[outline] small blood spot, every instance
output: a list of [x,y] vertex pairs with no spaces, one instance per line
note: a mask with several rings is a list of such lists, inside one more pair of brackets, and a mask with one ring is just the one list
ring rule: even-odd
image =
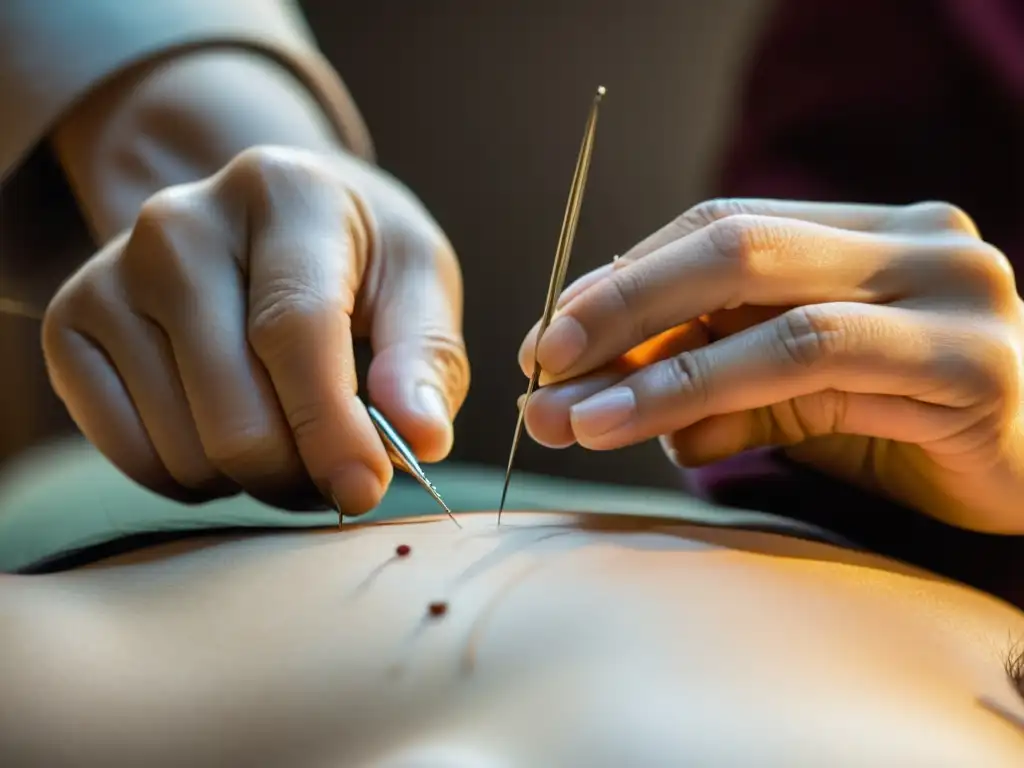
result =
[[443,616],[447,613],[448,605],[445,601],[436,601],[429,604],[428,608],[428,612],[431,617],[438,618]]
[[411,552],[411,546],[404,544],[400,544],[395,548],[395,553],[397,557],[404,557],[408,556]]

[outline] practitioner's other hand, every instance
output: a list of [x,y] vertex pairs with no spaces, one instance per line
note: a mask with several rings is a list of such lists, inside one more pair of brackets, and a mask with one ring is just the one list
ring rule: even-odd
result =
[[[531,401],[526,424],[536,440],[552,447],[576,442],[592,450],[614,449],[658,436],[674,460],[687,467],[710,463],[756,446],[781,445],[796,459],[844,479],[880,491],[949,523],[982,531],[1024,533],[1024,401],[1022,369],[1024,314],[1012,270],[1004,255],[981,239],[969,216],[944,202],[895,207],[722,199],[695,207],[633,248],[620,260],[582,278],[566,290],[561,308],[536,352],[548,386]],[[520,350],[524,372],[532,370],[536,327]]]
[[42,334],[51,383],[86,436],[129,477],[167,496],[201,500],[242,490],[286,505],[303,504],[313,490],[336,499],[347,514],[364,513],[378,502],[392,477],[392,467],[357,392],[352,338],[368,337],[375,353],[368,375],[369,395],[424,461],[437,461],[451,450],[453,417],[467,393],[469,370],[461,335],[462,285],[457,259],[443,233],[414,195],[387,174],[347,155],[316,155],[283,147],[247,150],[210,179],[161,191],[144,205],[132,229],[108,243],[67,282],[48,308]]

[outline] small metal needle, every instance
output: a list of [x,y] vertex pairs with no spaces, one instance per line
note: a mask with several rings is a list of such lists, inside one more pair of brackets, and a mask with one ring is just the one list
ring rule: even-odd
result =
[[330,493],[330,499],[333,504],[338,516],[338,526],[340,530],[343,526],[343,518],[344,516],[340,504],[337,499],[335,495],[332,490]]
[[417,481],[432,497],[458,527],[462,527],[435,487],[428,478],[416,459],[415,455],[405,442],[380,412],[371,405],[367,405],[368,412],[388,452],[389,457],[395,466],[413,476]]
[[521,437],[526,409],[531,396],[537,387],[541,371],[536,355],[542,336],[550,324],[565,281],[589,169],[596,130],[599,106],[606,91],[604,87],[599,86],[591,106],[570,190],[549,283],[548,291],[535,345],[533,372],[519,412],[510,450],[498,512],[498,526],[506,501],[514,460]]

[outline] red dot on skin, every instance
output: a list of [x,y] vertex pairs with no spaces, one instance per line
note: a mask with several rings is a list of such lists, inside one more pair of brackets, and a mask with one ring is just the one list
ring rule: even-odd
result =
[[448,603],[441,601],[431,602],[428,608],[429,615],[432,617],[440,617],[446,615],[448,608]]
[[411,552],[411,547],[405,544],[397,545],[395,552],[396,556],[400,557],[404,557],[408,556]]

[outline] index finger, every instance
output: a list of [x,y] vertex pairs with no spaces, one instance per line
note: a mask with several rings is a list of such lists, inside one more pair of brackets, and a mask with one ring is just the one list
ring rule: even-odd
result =
[[[730,218],[778,218],[852,232],[867,233],[901,233],[958,231],[977,236],[977,231],[969,217],[957,208],[947,203],[928,202],[905,206],[847,203],[832,203],[754,198],[719,198],[703,202],[691,208],[635,245],[612,263],[606,264],[584,275],[566,288],[558,302],[558,310],[563,309],[587,290],[613,277],[618,270],[627,268],[668,246],[674,245]],[[519,351],[519,363],[525,375],[531,376],[539,323],[526,334]]]
[[329,184],[300,171],[297,178],[278,183],[273,199],[253,208],[260,220],[254,223],[249,250],[249,307],[248,330],[250,344],[266,368],[304,464],[313,482],[324,492],[331,495],[346,514],[359,514],[377,506],[394,471],[365,407],[357,397],[357,378],[351,328],[351,317],[365,259],[366,236],[358,209],[342,186]]
[[979,232],[970,217],[957,207],[945,202],[930,201],[906,205],[893,205],[821,202],[754,198],[719,198],[703,202],[691,208],[637,244],[622,256],[619,266],[624,266],[696,231],[729,217],[747,215],[786,218],[856,232],[918,233],[961,232],[977,237]]
[[646,258],[634,262],[584,290],[561,309],[537,345],[537,358],[543,371],[541,384],[573,378],[595,369],[660,332],[694,319],[745,306],[784,307],[831,302],[881,303],[906,294],[916,285],[935,285],[934,272],[951,269],[944,261],[931,258],[941,248],[954,246],[904,236],[869,234],[777,217],[733,216],[670,244]]

